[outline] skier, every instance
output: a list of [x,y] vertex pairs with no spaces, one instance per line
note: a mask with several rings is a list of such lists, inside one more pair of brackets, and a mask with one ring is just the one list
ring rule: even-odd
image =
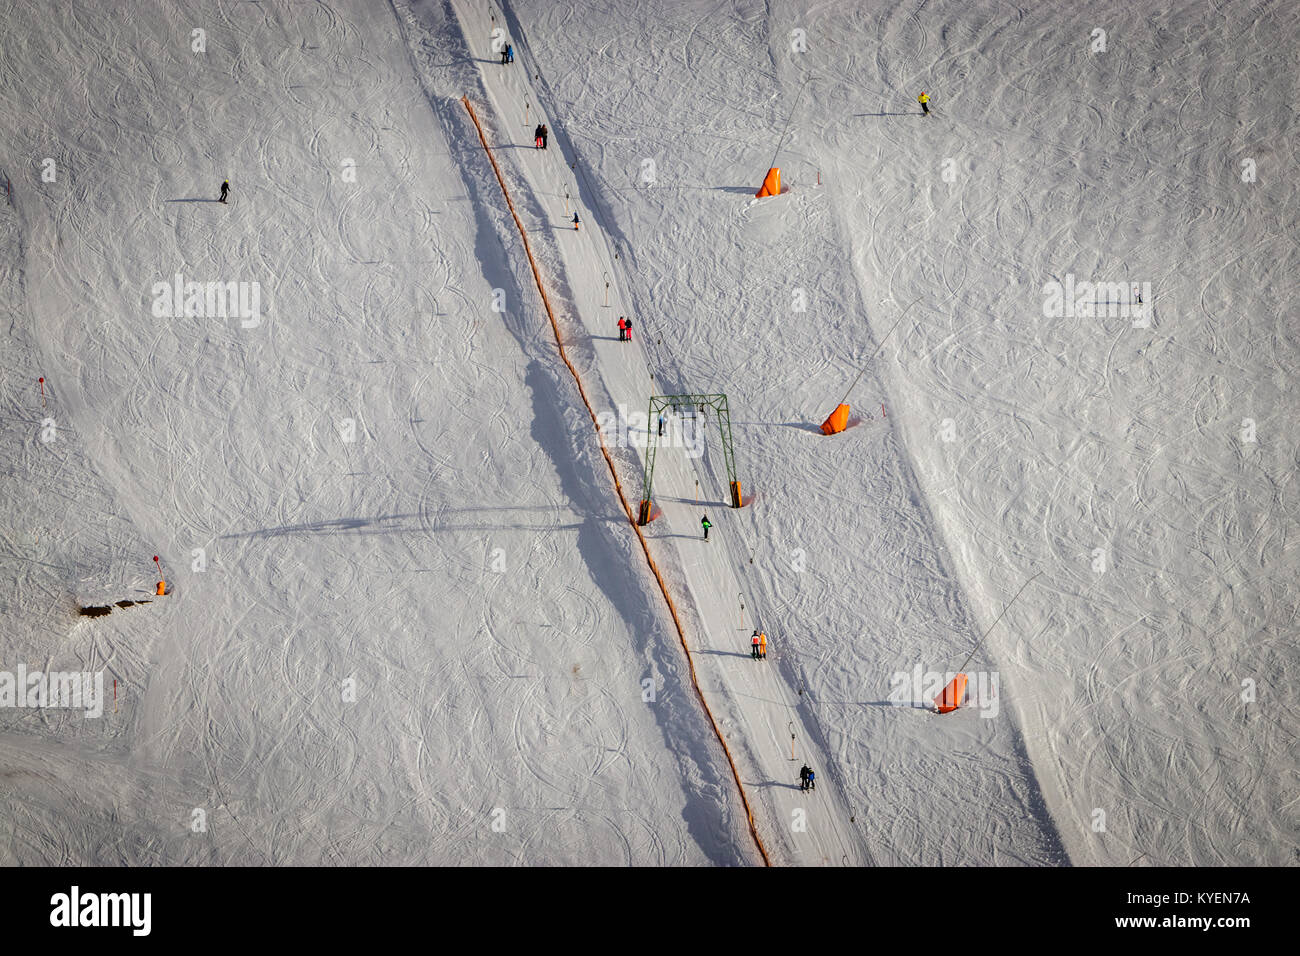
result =
[[918,97],[918,101],[921,105],[923,110],[923,114],[928,116],[930,113],[928,106],[929,97],[925,91],[923,91]]
[[219,201],[224,204],[227,203],[227,197],[229,193],[229,184],[227,179],[221,185]]
[[658,436],[661,437],[663,436],[665,421],[665,416],[661,413],[658,418]]
[[626,341],[632,341],[632,335],[631,331],[632,325],[630,318],[625,318],[625,333]]
[[761,632],[759,636],[759,660],[766,660],[767,648],[767,641],[765,632]]
[[809,767],[807,778],[807,789],[815,791],[815,772]]
[[514,52],[512,44],[507,43],[506,47],[507,63],[514,63]]
[[755,630],[751,639],[751,659],[759,659],[759,632]]
[[703,537],[706,542],[708,539],[709,530],[712,525],[705,514],[702,518],[701,523],[703,531]]
[[625,341],[626,335],[626,329],[624,317],[620,316],[617,324],[619,332],[619,341]]
[[541,148],[545,150],[548,145],[548,138],[549,132],[545,123],[540,126],[541,144]]
[[574,227],[575,232],[579,230],[580,219],[577,212],[575,211],[572,222]]
[[810,769],[807,765],[803,765],[800,770],[800,779],[801,781],[800,790],[808,790],[808,782],[810,773]]
[[544,138],[543,131],[544,127],[540,124],[535,129],[535,146],[538,150],[544,148]]

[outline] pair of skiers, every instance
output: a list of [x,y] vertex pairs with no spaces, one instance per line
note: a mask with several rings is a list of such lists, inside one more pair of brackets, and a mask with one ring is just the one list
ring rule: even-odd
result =
[[514,53],[512,44],[507,43],[501,51],[501,65],[505,65],[514,62]]
[[[621,316],[618,321],[619,337],[619,341],[631,341],[632,337],[632,324],[630,319]],[[663,434],[661,428],[660,434]]]
[[806,765],[801,767],[800,773],[801,785],[800,789],[804,791],[815,790],[815,774],[813,770]]
[[547,149],[548,129],[545,124],[539,124],[535,129],[535,143],[537,149]]
[[765,634],[755,628],[751,641],[751,655],[754,659],[761,660],[765,660],[767,651],[767,640]]

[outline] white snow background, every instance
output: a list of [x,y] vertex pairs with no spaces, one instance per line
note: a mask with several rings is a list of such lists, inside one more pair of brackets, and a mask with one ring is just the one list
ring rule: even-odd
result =
[[[761,864],[732,771],[698,696],[671,616],[616,494],[590,418],[557,349],[519,234],[461,97],[473,100],[532,246],[568,351],[597,413],[644,412],[650,393],[727,393],[746,508],[732,511],[714,422],[701,459],[665,447],[656,464],[657,519],[644,530],[681,618],[703,696],[728,746],[768,859],[777,864],[1294,864],[1300,860],[1297,732],[1297,397],[1297,85],[1300,9],[1291,3],[1052,3],[426,2],[44,4],[10,0],[0,30],[0,269],[4,321],[0,670],[102,670],[119,695],[99,719],[56,707],[0,708],[0,862],[8,864]],[[954,669],[1035,573],[969,664],[997,693],[945,716],[894,701],[894,674]],[[262,320],[153,314],[153,283],[185,280],[259,283]],[[1065,280],[1150,285],[1149,320],[1044,315],[1045,285]],[[817,429],[863,366],[849,430],[827,438]],[[609,448],[631,504],[641,493],[641,449]],[[787,192],[753,199],[790,118],[778,158]],[[769,634],[769,661],[749,660],[752,628]],[[77,607],[152,599],[90,619]],[[817,793],[797,789],[800,761],[817,769]],[[515,45],[515,63],[500,65],[492,29]],[[617,342],[617,316],[634,318],[634,342]],[[156,553],[173,593],[154,597]],[[537,121],[551,128],[550,148],[532,148]]]

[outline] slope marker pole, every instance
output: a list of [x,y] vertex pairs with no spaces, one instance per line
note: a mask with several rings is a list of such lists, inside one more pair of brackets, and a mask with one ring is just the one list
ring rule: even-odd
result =
[[908,306],[881,340],[866,361],[840,401],[837,405],[844,404],[854,388],[865,373],[871,362],[883,347],[885,343],[906,316],[908,311],[922,298],[918,296]]
[[804,89],[809,81],[807,77],[798,92],[780,137],[772,160],[769,164],[769,168],[775,167],[777,158],[780,150],[793,118],[794,113],[802,96]]
[[1027,580],[1004,607],[1002,611],[981,637],[975,646],[956,672],[961,674],[989,634],[1003,618],[1012,605],[1020,595],[1042,572],[1038,571]]

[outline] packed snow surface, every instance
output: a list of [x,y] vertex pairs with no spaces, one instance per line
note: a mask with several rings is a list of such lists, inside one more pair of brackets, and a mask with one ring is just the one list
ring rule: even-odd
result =
[[[8,864],[756,864],[1247,864],[1300,862],[1297,634],[1300,514],[1296,490],[1300,152],[1294,99],[1300,8],[1290,3],[813,3],[429,0],[65,5],[12,0],[0,30],[0,246],[4,325],[0,558],[10,585],[0,609],[0,862]],[[641,530],[681,622],[685,646],[610,476],[601,441],[634,511],[642,493],[650,395],[726,394],[744,509],[732,510],[721,427],[713,410],[669,415],[654,472],[655,520]],[[104,712],[4,704],[4,674],[25,671],[102,673]],[[242,283],[239,315],[164,300],[187,283]],[[966,706],[936,715],[929,683],[965,665]],[[523,228],[583,392],[561,358],[514,215]],[[461,97],[472,102],[515,205],[513,216]],[[818,427],[850,388],[851,427],[830,437]],[[782,196],[753,197],[770,165],[782,168]],[[1099,315],[1074,306],[1086,283],[1098,284]],[[754,628],[770,639],[767,661],[749,658]],[[799,790],[800,764],[817,770],[817,792]]]

